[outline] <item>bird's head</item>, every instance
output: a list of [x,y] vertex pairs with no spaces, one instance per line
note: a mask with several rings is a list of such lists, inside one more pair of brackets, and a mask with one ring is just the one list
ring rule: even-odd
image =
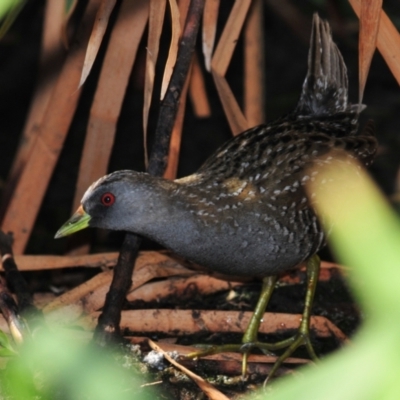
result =
[[133,171],[125,170],[112,173],[101,178],[90,186],[85,193],[81,201],[81,205],[73,215],[56,233],[55,238],[60,238],[71,234],[88,227],[94,227],[106,229],[128,231],[133,231],[132,227],[135,223],[139,226],[149,209],[149,205],[152,201],[151,184],[152,178],[148,174],[140,173]]

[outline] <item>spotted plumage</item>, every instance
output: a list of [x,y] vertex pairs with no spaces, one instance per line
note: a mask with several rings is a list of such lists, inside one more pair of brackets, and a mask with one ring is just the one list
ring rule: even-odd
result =
[[[340,52],[332,41],[329,25],[321,20],[314,24],[308,63],[308,71],[298,105],[294,111],[276,121],[249,129],[226,143],[193,175],[172,181],[132,171],[117,171],[100,179],[89,188],[82,199],[83,210],[90,215],[89,226],[133,232],[150,238],[193,261],[225,274],[263,276],[270,275],[295,267],[318,251],[325,242],[323,233],[304,189],[306,183],[315,179],[319,169],[311,172],[310,167],[329,162],[332,158],[327,154],[333,149],[343,149],[367,166],[372,160],[376,150],[376,140],[369,130],[357,134],[358,106],[349,104],[347,97],[347,71]],[[111,207],[99,201],[104,193],[112,193],[116,200]]]
[[[246,372],[248,355],[253,346],[265,351],[287,348],[278,359],[269,375],[274,374],[285,359],[300,345],[305,345],[312,359],[317,359],[309,335],[311,308],[319,271],[319,258],[315,255],[325,243],[325,236],[312,206],[315,200],[313,192],[306,195],[305,187],[308,182],[318,179],[319,185],[325,185],[327,179],[319,176],[320,167],[330,163],[345,151],[348,158],[357,160],[367,166],[373,160],[377,145],[370,126],[358,133],[357,128],[358,114],[364,106],[349,104],[346,67],[338,49],[332,41],[329,25],[315,14],[308,63],[308,70],[298,105],[293,112],[274,122],[252,128],[226,143],[194,174],[172,181],[133,171],[118,171],[101,178],[88,189],[82,199],[81,206],[69,221],[59,230],[56,237],[64,236],[89,226],[132,232],[152,239],[188,259],[225,274],[259,277],[263,280],[262,292],[254,314],[243,337],[242,344],[218,347],[199,353],[192,353],[193,357],[235,349],[243,354],[242,373]],[[298,266],[304,260],[307,268],[307,290],[304,309],[298,332],[292,338],[274,344],[262,343],[257,340],[258,327],[275,284],[276,274]]]

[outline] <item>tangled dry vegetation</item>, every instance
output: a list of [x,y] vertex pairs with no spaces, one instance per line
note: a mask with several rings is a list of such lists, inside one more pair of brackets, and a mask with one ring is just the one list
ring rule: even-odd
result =
[[[74,2],[66,15],[63,1],[49,1],[45,4],[38,80],[19,146],[3,191],[2,208],[2,230],[13,234],[13,248],[5,235],[0,246],[5,274],[1,284],[2,293],[8,294],[7,285],[13,287],[20,302],[21,312],[32,306],[29,288],[16,280],[15,264],[19,271],[53,271],[51,277],[63,277],[67,290],[58,295],[49,291],[33,293],[33,305],[43,313],[46,321],[91,332],[95,329],[118,259],[118,252],[91,253],[89,237],[83,235],[78,243],[70,241],[64,255],[28,255],[24,253],[30,238],[74,117],[81,107],[80,98],[92,73],[96,75],[81,157],[71,210],[76,208],[85,190],[94,180],[107,173],[124,100],[131,81],[141,79],[143,144],[148,142],[147,135],[162,142],[163,149],[153,161],[145,144],[143,150],[145,166],[171,180],[177,176],[184,118],[190,104],[196,118],[208,118],[212,112],[208,92],[210,83],[217,94],[232,134],[236,134],[265,121],[265,78],[263,17],[266,6],[262,0],[236,0],[230,8],[218,0],[121,0],[89,0],[85,8],[81,1]],[[155,349],[162,352],[190,353],[194,348],[185,344],[185,337],[191,337],[192,343],[212,340],[217,333],[243,333],[250,316],[250,302],[241,288],[249,282],[208,273],[202,267],[191,265],[166,251],[140,251],[136,260],[130,288],[122,311],[121,330],[129,343],[139,344],[143,354]],[[359,90],[362,97],[373,53],[377,47],[396,80],[400,83],[400,35],[378,1],[349,0],[360,21],[359,56]],[[168,360],[176,367],[192,378],[211,399],[227,398],[206,380],[189,370],[215,375],[211,378],[231,396],[235,396],[229,385],[246,389],[235,380],[217,381],[216,375],[240,376],[241,358],[236,354],[207,356],[202,362]],[[358,323],[357,309],[349,298],[345,305],[337,303],[333,319],[344,321],[347,308],[352,321],[341,329],[331,321],[329,304],[323,301],[318,305],[321,315],[312,317],[312,328],[316,338],[333,338],[328,347],[343,345]],[[301,37],[308,38],[308,19],[293,1],[265,1],[269,12],[274,13]],[[266,313],[260,329],[261,334],[276,337],[298,327],[300,315],[288,300],[287,313],[277,312]],[[238,101],[226,76],[239,40],[243,47],[243,97]],[[250,380],[247,388],[262,381],[275,357],[255,354],[249,357]],[[180,77],[179,100],[173,97],[164,121],[152,123],[168,101],[174,81],[173,70],[187,56],[189,73]],[[346,291],[340,279],[346,272],[346,268],[324,261],[320,279],[323,284],[337,284],[341,293]],[[304,269],[281,276],[280,290],[303,283]],[[0,329],[9,333],[13,318],[8,302],[3,302]],[[179,50],[182,38],[200,42],[202,51],[185,54]],[[181,304],[208,297],[219,307],[203,306],[202,300],[194,304],[195,310]],[[304,358],[290,358],[281,373],[291,370],[293,365],[307,363]],[[193,12],[201,9],[201,35],[197,36]],[[71,287],[68,277],[79,267],[79,283]],[[170,153],[165,166],[164,149]],[[332,19],[338,10],[330,7]],[[70,213],[66,209],[60,220]],[[287,304],[277,297],[276,303]]]

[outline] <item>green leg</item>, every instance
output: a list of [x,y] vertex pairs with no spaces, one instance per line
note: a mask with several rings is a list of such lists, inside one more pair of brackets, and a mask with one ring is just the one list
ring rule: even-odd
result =
[[277,276],[271,276],[263,279],[263,283],[261,293],[257,304],[248,326],[246,330],[242,339],[242,343],[241,350],[243,352],[242,367],[242,376],[245,377],[247,370],[247,363],[248,357],[252,348],[257,346],[257,336],[262,319],[271,296],[275,287],[275,284],[277,280]]
[[269,351],[287,347],[284,353],[278,358],[270,372],[265,383],[274,375],[285,360],[301,345],[305,345],[312,360],[316,361],[318,360],[310,340],[310,327],[311,311],[316,288],[318,282],[320,267],[320,260],[318,256],[314,254],[307,262],[306,268],[307,270],[307,289],[304,309],[300,326],[296,334],[292,338],[276,343],[273,345],[260,343],[255,346],[263,350],[265,349]]
[[320,269],[320,260],[318,256],[314,254],[307,262],[307,289],[304,309],[300,326],[296,334],[291,338],[275,343],[265,343],[257,341],[257,333],[264,313],[275,286],[276,280],[276,276],[268,277],[264,278],[261,294],[251,319],[242,340],[242,344],[223,345],[221,346],[211,346],[204,350],[187,355],[188,358],[194,358],[224,352],[235,351],[243,353],[242,370],[242,376],[246,375],[248,357],[252,348],[258,348],[264,352],[274,351],[280,349],[287,348],[283,354],[276,361],[268,376],[268,380],[274,375],[285,360],[301,345],[305,345],[311,358],[316,361],[317,357],[311,343],[309,333],[311,310]]
[[242,339],[242,344],[230,344],[218,346],[210,346],[197,352],[194,352],[187,355],[188,358],[195,358],[202,357],[213,354],[217,354],[223,352],[239,352],[243,353],[242,368],[242,377],[246,375],[248,357],[252,348],[259,347],[259,342],[257,342],[257,336],[260,325],[268,303],[274,289],[277,278],[276,276],[271,276],[263,279],[263,283],[261,293],[257,305]]

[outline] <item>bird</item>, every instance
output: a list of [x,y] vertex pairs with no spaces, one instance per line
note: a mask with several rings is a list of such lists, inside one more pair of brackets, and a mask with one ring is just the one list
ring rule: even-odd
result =
[[[318,252],[326,243],[326,234],[306,192],[307,182],[315,180],[321,165],[335,158],[335,150],[344,151],[365,166],[370,165],[376,153],[377,141],[371,129],[358,131],[358,117],[364,106],[349,103],[347,69],[339,49],[333,41],[329,23],[314,13],[308,60],[308,69],[297,106],[286,115],[274,121],[251,128],[227,141],[194,174],[178,179],[170,180],[131,170],[115,171],[97,180],[86,191],[76,212],[56,233],[56,238],[65,236],[87,227],[130,232],[151,239],[181,256],[224,275],[253,277],[262,281],[261,295],[241,343],[233,346],[212,346],[208,349],[193,353],[193,357],[234,349],[243,354],[242,375],[246,374],[248,356],[254,347],[266,352],[285,349],[278,358],[269,375],[273,375],[284,361],[301,345],[305,345],[311,358],[317,360],[310,338],[310,325],[311,309],[320,267]],[[298,331],[291,338],[275,343],[264,343],[257,340],[258,328],[279,275],[306,263],[307,289],[303,314]]]

